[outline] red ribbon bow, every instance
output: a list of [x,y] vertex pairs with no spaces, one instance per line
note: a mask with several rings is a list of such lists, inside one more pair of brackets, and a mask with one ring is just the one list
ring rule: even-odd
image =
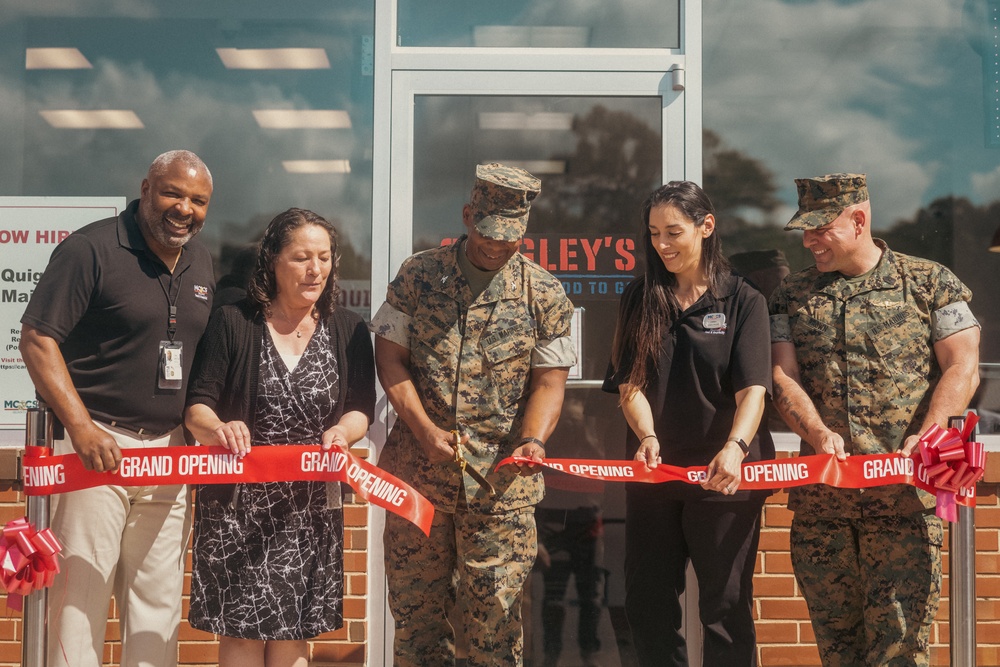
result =
[[49,528],[39,531],[25,518],[9,521],[2,529],[0,536],[0,581],[7,593],[7,608],[21,611],[23,606],[23,596],[51,585],[59,569],[56,554],[62,550],[62,546]]
[[956,494],[961,493],[968,494],[985,473],[985,449],[983,443],[968,441],[979,419],[979,415],[969,412],[962,431],[952,427],[946,429],[934,424],[921,435],[919,441],[919,452],[926,476],[936,492],[937,501],[936,514],[943,519],[952,522],[958,521]]

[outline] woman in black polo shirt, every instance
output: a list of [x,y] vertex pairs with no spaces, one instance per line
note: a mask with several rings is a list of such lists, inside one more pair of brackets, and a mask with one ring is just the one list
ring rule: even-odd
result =
[[698,578],[700,619],[704,627],[704,665],[756,665],[755,634],[752,616],[752,579],[759,536],[761,507],[767,492],[739,491],[742,462],[773,458],[775,452],[768,431],[760,427],[771,376],[768,314],[764,296],[732,271],[721,250],[713,206],[704,191],[694,183],[674,181],[655,190],[643,205],[643,242],[647,258],[645,274],[629,285],[622,297],[609,372],[603,389],[618,393],[629,428],[626,443],[627,454],[648,465],[709,466],[703,483],[630,484],[626,494],[626,609],[640,665],[688,665],[679,597],[684,590],[686,562],[690,558]]

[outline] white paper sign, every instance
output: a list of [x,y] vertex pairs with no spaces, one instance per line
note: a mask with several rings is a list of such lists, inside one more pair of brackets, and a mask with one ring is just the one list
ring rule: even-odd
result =
[[20,319],[35,287],[45,268],[56,245],[77,229],[91,222],[118,215],[128,204],[125,197],[0,197],[0,335],[0,398],[4,407],[0,417],[0,430],[24,430],[26,410],[36,406],[35,392],[18,349],[21,328]]

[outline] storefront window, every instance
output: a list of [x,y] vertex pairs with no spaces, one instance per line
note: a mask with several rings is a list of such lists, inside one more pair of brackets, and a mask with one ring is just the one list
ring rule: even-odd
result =
[[704,183],[721,211],[726,251],[780,250],[793,271],[813,263],[801,246],[801,233],[781,231],[797,205],[794,178],[841,172],[867,172],[872,199],[874,232],[896,251],[934,259],[952,268],[973,291],[972,309],[984,327],[981,349],[983,382],[974,402],[982,415],[983,432],[1000,432],[1000,294],[996,284],[1000,255],[986,250],[1000,223],[1000,157],[997,59],[998,2],[983,0],[954,3],[871,0],[857,2],[777,1],[742,4],[704,0]]
[[507,2],[491,2],[462,0],[443,2],[428,2],[421,0],[398,0],[398,23],[397,46],[491,47],[512,48],[679,48],[679,0],[631,0],[627,2],[584,2],[580,0],[511,0]]
[[291,7],[267,2],[212,3],[158,2],[122,5],[122,10],[109,10],[105,2],[67,3],[61,8],[0,0],[0,132],[5,138],[0,151],[0,196],[117,196],[135,199],[149,163],[161,152],[182,147],[200,154],[214,174],[215,190],[204,232],[199,237],[216,256],[218,276],[226,274],[239,251],[255,241],[273,215],[292,206],[312,209],[331,220],[342,231],[342,273],[350,305],[367,315],[371,249],[374,0],[344,0],[335,4],[307,0]]

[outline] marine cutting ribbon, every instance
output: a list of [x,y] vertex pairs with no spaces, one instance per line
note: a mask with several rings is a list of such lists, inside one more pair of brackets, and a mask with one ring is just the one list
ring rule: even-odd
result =
[[27,447],[23,461],[24,492],[30,496],[61,493],[109,484],[124,486],[143,486],[165,484],[217,484],[306,481],[346,482],[365,500],[407,519],[428,535],[435,510],[431,503],[408,484],[337,445],[323,452],[318,445],[257,446],[243,459],[222,447],[164,447],[124,451],[118,470],[111,472],[87,471],[76,454],[49,456],[44,448]]

